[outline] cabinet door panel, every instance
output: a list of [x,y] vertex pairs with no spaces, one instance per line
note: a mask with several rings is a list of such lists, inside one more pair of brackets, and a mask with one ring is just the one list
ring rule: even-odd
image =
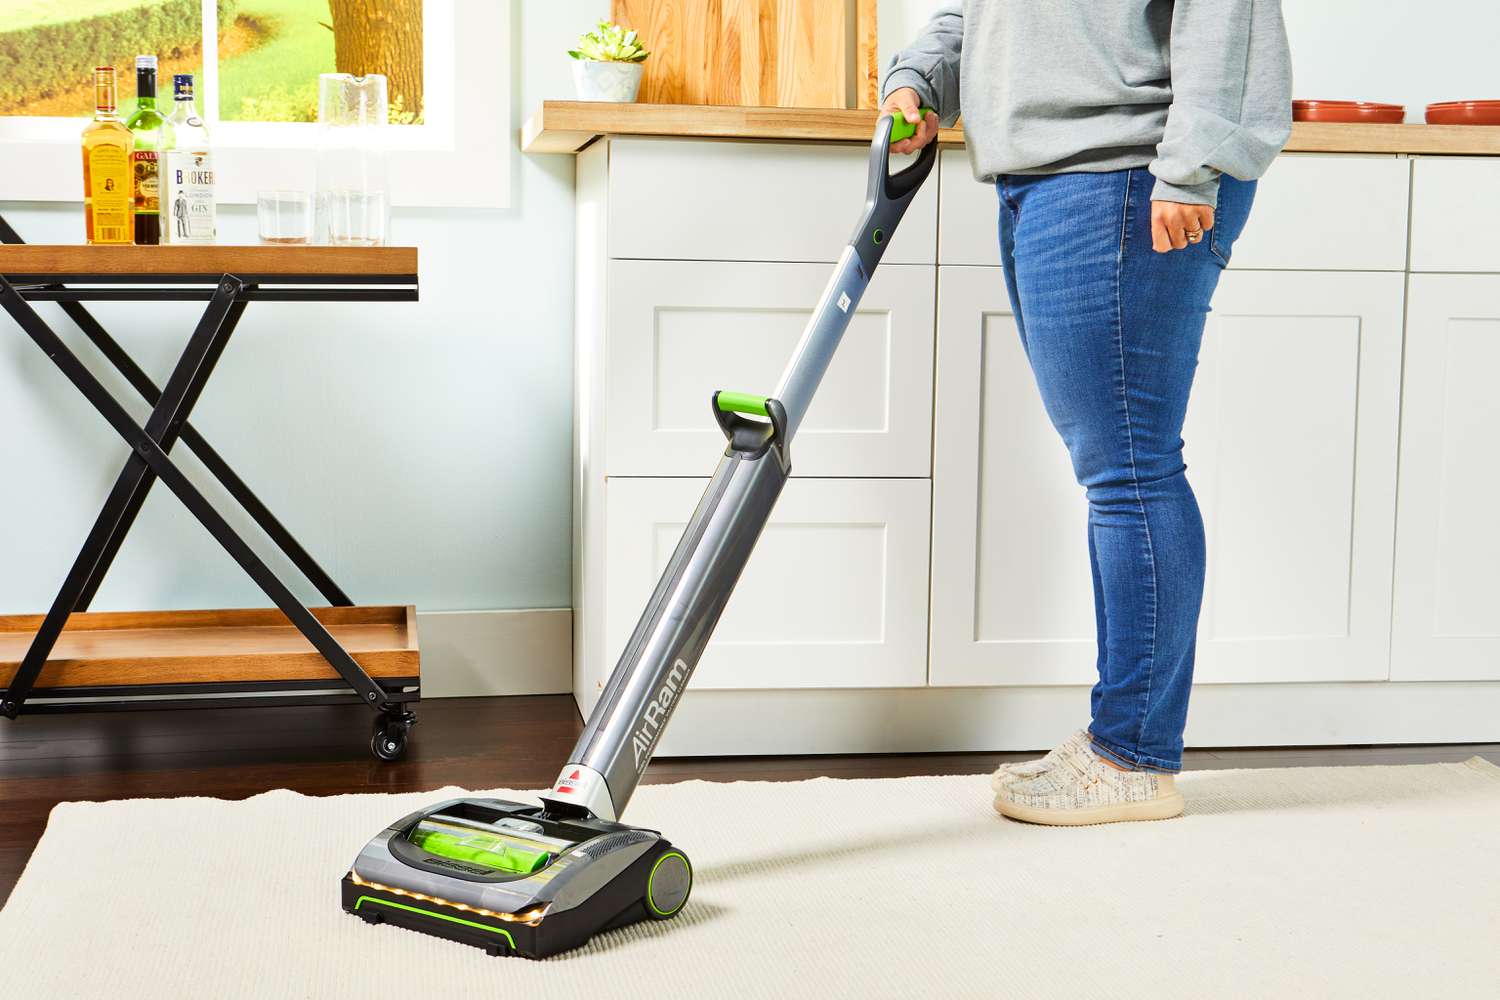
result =
[[[1402,271],[1405,267],[1410,169],[1409,161],[1392,157],[1293,154],[1280,156],[1260,183],[1250,223],[1235,247],[1233,266],[1237,269],[1313,269]],[[942,151],[939,242],[939,263],[998,266],[998,200],[992,186],[974,181],[965,150],[949,147]],[[1479,225],[1471,232],[1494,232]]]
[[[715,632],[692,683],[695,688],[799,688],[921,686],[926,683],[926,611],[930,484],[927,480],[874,480],[794,479],[788,483]],[[612,657],[622,651],[708,482],[703,479],[614,479],[608,483],[606,598],[606,648]]]
[[998,237],[999,201],[994,186],[975,180],[966,149],[959,147],[945,147],[940,154],[939,170],[940,190],[939,263],[946,265],[954,264],[1000,266]]
[[[616,258],[836,262],[849,242],[865,203],[870,148],[864,145],[626,138],[610,140],[610,183],[609,256]],[[936,247],[937,184],[927,182],[912,201],[884,256],[884,263],[935,263]]]
[[1500,272],[1500,201],[1493,194],[1500,186],[1500,158],[1421,157],[1414,160],[1411,235],[1411,267],[1413,271],[1446,272]]
[[1500,466],[1496,463],[1500,399],[1495,390],[1495,373],[1500,370],[1500,275],[1413,275],[1411,282],[1404,378],[1393,639],[1392,678],[1399,680],[1500,680],[1500,523],[1496,520],[1494,498],[1500,491]]
[[1279,157],[1261,180],[1249,224],[1234,248],[1233,267],[1241,269],[1324,269],[1370,271],[1403,271],[1406,263],[1408,206],[1410,195],[1410,160],[1391,157],[1314,154],[1286,154]]
[[[610,266],[609,324],[607,333],[608,473],[617,476],[695,476],[710,472],[725,444],[709,410],[714,389],[772,393],[831,274],[827,265],[669,261],[613,261]],[[930,476],[935,268],[923,266],[883,265],[863,298],[791,450],[795,476]]]
[[[1209,541],[1208,579],[1199,637],[1198,678],[1206,682],[1383,679],[1387,671],[1402,283],[1400,275],[1229,273],[1224,277],[1209,324],[1184,434],[1189,475],[1203,509]],[[1086,544],[1086,505],[1060,440],[1048,422],[1016,334],[999,269],[940,268],[933,547],[932,678],[935,684],[1087,683],[1094,679],[1096,653],[1092,587]]]

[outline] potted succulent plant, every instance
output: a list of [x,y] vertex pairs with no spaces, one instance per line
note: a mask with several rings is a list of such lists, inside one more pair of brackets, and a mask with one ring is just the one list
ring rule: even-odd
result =
[[643,69],[642,62],[651,54],[642,47],[636,31],[602,20],[595,29],[581,36],[577,47],[567,53],[574,59],[573,72],[578,99],[589,101],[633,102],[638,92]]

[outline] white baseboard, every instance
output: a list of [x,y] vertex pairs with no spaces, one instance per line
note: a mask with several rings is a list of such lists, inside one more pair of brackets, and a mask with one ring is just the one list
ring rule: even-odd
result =
[[417,615],[422,662],[422,693],[424,698],[571,693],[572,687],[572,613],[570,609],[422,612]]
[[[1087,721],[1088,687],[941,688],[878,690],[688,691],[663,737],[657,754],[667,756],[1034,750],[1050,747]],[[1201,747],[1484,742],[1500,742],[1500,682],[1408,683],[1370,683],[1202,685],[1194,690],[1186,741]]]

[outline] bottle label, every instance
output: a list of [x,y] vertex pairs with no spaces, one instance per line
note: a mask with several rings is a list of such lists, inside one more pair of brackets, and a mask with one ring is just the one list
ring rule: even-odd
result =
[[216,221],[213,191],[214,177],[211,153],[205,152],[173,151],[166,153],[162,174],[161,203],[163,210],[162,243],[212,244],[216,235]]
[[94,241],[100,243],[129,243],[131,239],[130,217],[132,198],[128,155],[123,146],[105,143],[93,147],[88,151],[90,183],[89,209],[92,214]]
[[158,155],[156,151],[138,149],[131,152],[131,164],[133,176],[134,211],[138,214],[156,214],[159,210],[159,184]]

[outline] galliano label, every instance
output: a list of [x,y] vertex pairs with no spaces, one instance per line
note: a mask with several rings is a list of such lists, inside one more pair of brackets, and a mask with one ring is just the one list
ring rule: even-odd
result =
[[216,234],[216,217],[213,192],[214,176],[211,154],[175,151],[165,154],[165,164],[162,170],[162,242],[176,244],[212,244]]
[[157,151],[148,150],[134,150],[131,155],[134,190],[134,208],[137,213],[156,213],[159,208],[159,164]]

